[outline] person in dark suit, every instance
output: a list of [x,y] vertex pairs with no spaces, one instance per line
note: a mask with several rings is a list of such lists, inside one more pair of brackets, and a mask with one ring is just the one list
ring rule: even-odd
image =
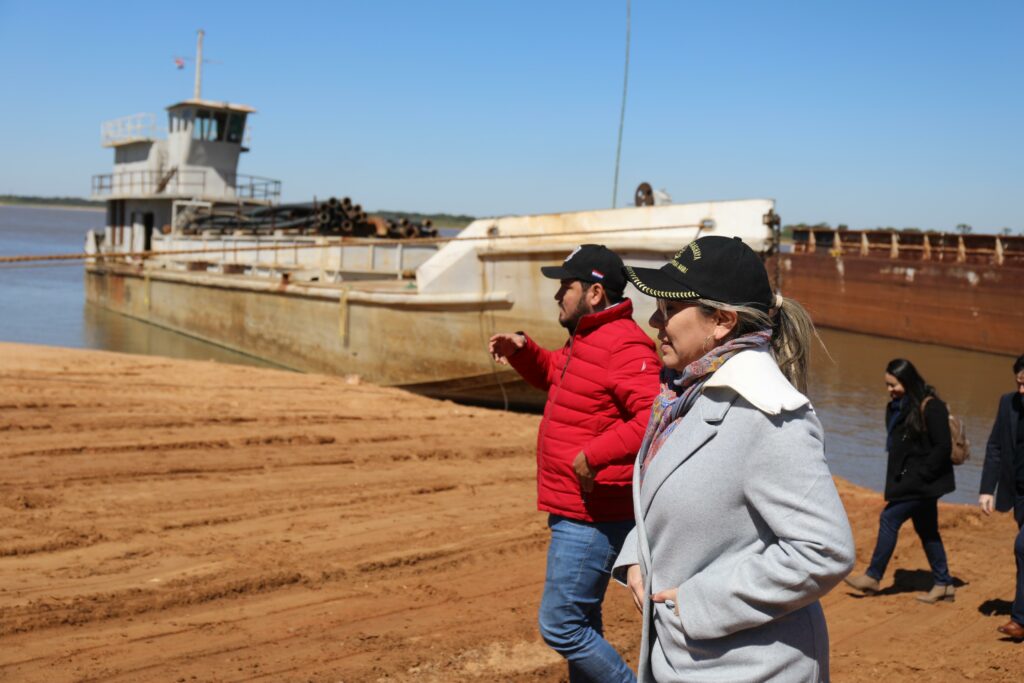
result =
[[984,515],[990,515],[994,509],[1001,512],[1013,510],[1019,530],[1014,545],[1017,572],[1015,597],[1008,623],[998,627],[999,631],[1018,641],[1024,640],[1024,410],[1021,405],[1024,400],[1024,354],[1016,359],[1013,367],[1016,383],[1016,391],[1005,394],[1000,399],[996,418],[987,444],[980,489],[979,504]]

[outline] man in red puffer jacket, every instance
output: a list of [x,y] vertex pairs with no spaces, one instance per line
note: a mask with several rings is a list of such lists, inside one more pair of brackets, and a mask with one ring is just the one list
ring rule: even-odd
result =
[[537,443],[538,508],[549,513],[550,540],[544,593],[539,614],[540,631],[546,642],[568,660],[570,681],[636,681],[632,672],[602,635],[601,605],[615,558],[634,522],[631,490],[633,463],[645,430],[652,402],[659,389],[660,364],[653,342],[632,319],[632,302],[622,297],[625,286],[622,260],[605,246],[588,244],[576,248],[559,267],[543,267],[544,276],[561,281],[555,298],[559,306],[559,321],[571,334],[564,347],[551,351],[542,348],[523,333],[497,334],[490,339],[490,350],[496,361],[511,364],[524,379],[548,394]]

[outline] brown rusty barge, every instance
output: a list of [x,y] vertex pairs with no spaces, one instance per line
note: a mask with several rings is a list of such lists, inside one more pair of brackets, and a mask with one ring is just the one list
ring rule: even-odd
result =
[[856,332],[1000,354],[1019,354],[1024,351],[1024,237],[974,234],[923,233],[895,231],[841,231],[826,229],[794,230],[791,250],[780,255],[779,271],[783,293],[804,303],[818,325]]

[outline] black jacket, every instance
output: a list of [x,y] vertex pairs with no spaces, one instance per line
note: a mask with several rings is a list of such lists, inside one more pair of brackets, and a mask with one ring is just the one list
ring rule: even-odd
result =
[[1015,447],[1020,416],[1014,399],[1015,391],[1001,396],[995,421],[987,444],[980,489],[981,494],[995,494],[995,506],[998,511],[1004,512],[1013,508],[1016,493],[1015,472]]
[[940,399],[934,398],[926,402],[923,413],[925,430],[921,433],[916,433],[907,425],[907,417],[911,409],[909,400],[903,400],[898,415],[893,416],[887,406],[886,425],[888,429],[891,416],[894,423],[889,433],[889,446],[885,495],[886,501],[901,501],[928,498],[937,498],[956,489],[951,454],[952,446],[947,407]]

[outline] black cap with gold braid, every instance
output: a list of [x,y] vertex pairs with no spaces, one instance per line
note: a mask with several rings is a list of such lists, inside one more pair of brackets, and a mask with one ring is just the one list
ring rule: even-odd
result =
[[640,292],[652,297],[673,300],[689,300],[701,298],[733,305],[749,306],[767,313],[773,304],[774,297],[766,269],[757,254],[739,238],[731,238],[720,236],[705,236],[696,240],[677,252],[673,259],[659,269],[624,267],[626,276]]

